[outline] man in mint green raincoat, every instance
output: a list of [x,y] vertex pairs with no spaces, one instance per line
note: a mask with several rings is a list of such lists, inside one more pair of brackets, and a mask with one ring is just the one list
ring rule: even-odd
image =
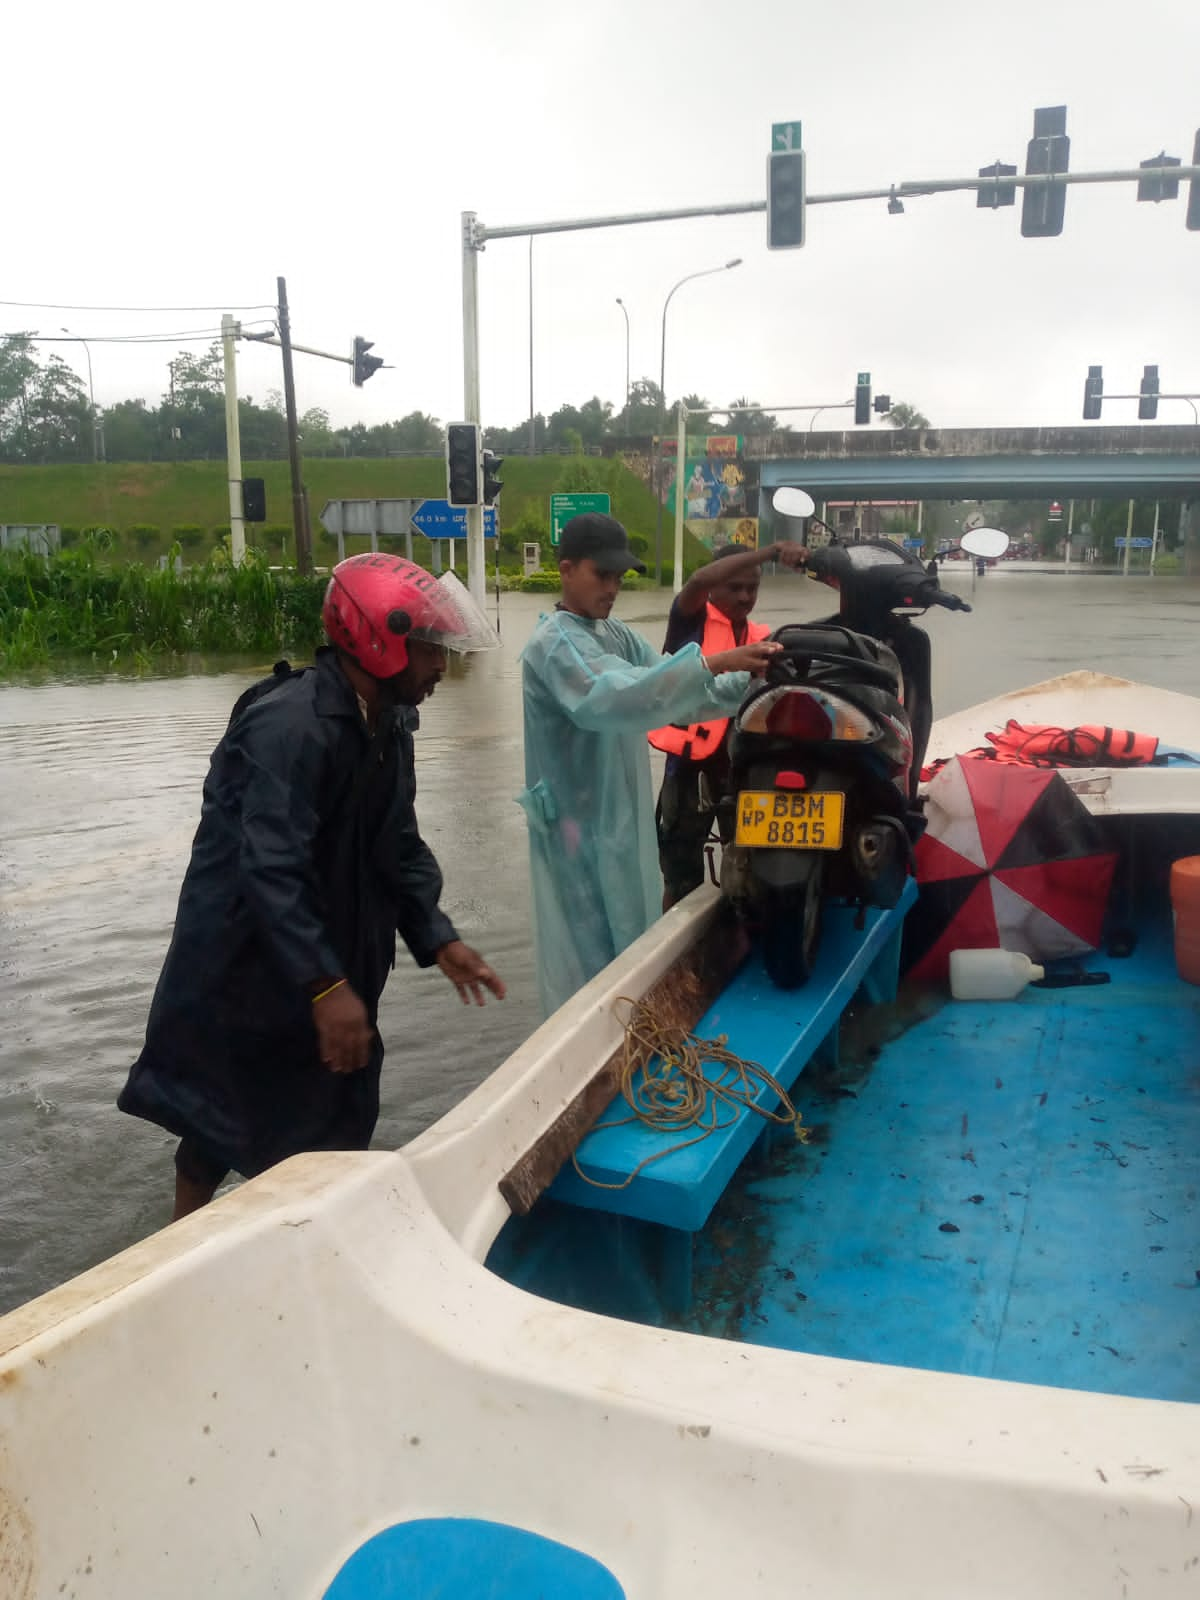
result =
[[542,1007],[548,1016],[645,931],[661,912],[662,890],[646,732],[669,723],[730,715],[777,645],[762,641],[705,658],[694,642],[668,656],[660,655],[626,624],[609,617],[626,570],[646,570],[631,553],[623,526],[610,516],[587,512],[566,523],[559,548],[562,600],[553,612],[543,615],[522,655],[526,790],[518,797],[529,822],[535,942]]

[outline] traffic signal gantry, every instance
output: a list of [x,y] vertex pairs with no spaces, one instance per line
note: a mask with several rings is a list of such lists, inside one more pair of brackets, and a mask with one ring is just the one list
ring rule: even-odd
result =
[[[977,206],[993,210],[1015,205],[1017,188],[1023,193],[1021,232],[1027,237],[1052,237],[1062,232],[1066,190],[1071,184],[1136,182],[1138,200],[1154,202],[1177,198],[1180,182],[1188,182],[1187,229],[1200,232],[1200,130],[1196,135],[1190,167],[1164,154],[1128,169],[1069,172],[1070,143],[1066,131],[1066,107],[1037,108],[1023,174],[1007,162],[979,168],[975,177],[913,179],[855,192],[808,193],[800,122],[774,124],[768,158],[766,196],[760,199],[496,226],[484,223],[475,211],[463,211],[460,221],[463,299],[464,408],[478,426],[480,418],[480,382],[478,281],[480,256],[489,242],[637,224],[766,213],[768,250],[794,250],[804,245],[809,205],[883,201],[889,215],[902,215],[905,200],[966,190],[975,192]],[[468,587],[482,601],[485,571],[482,516],[468,512]],[[855,391],[855,421],[860,425],[871,420],[870,382]],[[874,409],[885,413],[891,405],[880,395]],[[1147,406],[1156,403],[1153,392],[1139,397]]]
[[772,125],[772,149],[768,155],[767,176],[767,246],[770,251],[803,247],[805,234],[805,155],[801,145],[802,125],[799,121]]
[[1148,363],[1144,368],[1138,393],[1104,394],[1102,366],[1089,365],[1084,391],[1083,420],[1100,420],[1104,400],[1138,399],[1138,420],[1156,420],[1160,400],[1184,400],[1192,403],[1193,415],[1196,411],[1195,401],[1200,398],[1200,394],[1185,391],[1165,394],[1161,392],[1158,365]]
[[352,365],[352,383],[359,388],[384,364],[383,358],[375,357],[367,354],[373,347],[373,342],[357,335],[353,342],[351,365]]
[[491,450],[483,447],[480,425],[468,422],[456,422],[447,425],[446,436],[447,501],[453,506],[489,506],[494,504],[504,485],[498,475],[503,460]]
[[456,422],[447,425],[446,437],[447,499],[452,506],[474,506],[481,504],[481,430],[478,424],[467,422]]
[[858,372],[856,382],[854,404],[854,421],[856,425],[870,424],[872,407],[877,414],[886,415],[891,409],[890,395],[882,394],[875,397],[873,403],[871,392],[871,374],[867,372]]
[[503,463],[501,458],[488,448],[481,451],[481,469],[483,502],[485,506],[493,505],[503,486],[498,474],[499,470]]

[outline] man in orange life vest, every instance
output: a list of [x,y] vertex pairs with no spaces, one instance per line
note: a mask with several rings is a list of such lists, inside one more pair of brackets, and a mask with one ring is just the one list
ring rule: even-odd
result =
[[[668,725],[649,734],[650,744],[668,755],[657,809],[658,841],[666,910],[704,882],[704,851],[728,765],[726,746],[728,718],[687,725]],[[762,566],[772,560],[796,569],[807,561],[807,549],[781,541],[758,551],[731,545],[715,552],[713,560],[695,572],[672,602],[663,653],[672,654],[689,641],[698,643],[705,657],[764,639],[770,627],[749,620],[758,596]]]

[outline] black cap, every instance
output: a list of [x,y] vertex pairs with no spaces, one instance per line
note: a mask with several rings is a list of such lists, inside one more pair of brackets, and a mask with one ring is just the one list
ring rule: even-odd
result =
[[559,561],[590,558],[601,572],[624,572],[628,570],[644,575],[646,568],[630,550],[625,529],[614,517],[598,512],[585,512],[571,518],[563,527],[558,552]]

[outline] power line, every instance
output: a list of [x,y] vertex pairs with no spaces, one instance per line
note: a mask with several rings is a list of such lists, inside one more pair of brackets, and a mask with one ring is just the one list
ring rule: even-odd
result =
[[44,309],[80,311],[141,313],[153,314],[167,312],[173,313],[186,312],[226,312],[255,309],[273,310],[277,309],[273,303],[227,304],[202,306],[103,306],[0,300],[0,306],[6,306],[33,309]]
[[[219,328],[159,332],[143,334],[121,334],[93,335],[21,333],[0,334],[0,338],[20,338],[32,343],[53,342],[106,343],[132,345],[179,342],[219,342],[223,330]],[[275,325],[266,318],[254,320],[268,323],[268,328]]]

